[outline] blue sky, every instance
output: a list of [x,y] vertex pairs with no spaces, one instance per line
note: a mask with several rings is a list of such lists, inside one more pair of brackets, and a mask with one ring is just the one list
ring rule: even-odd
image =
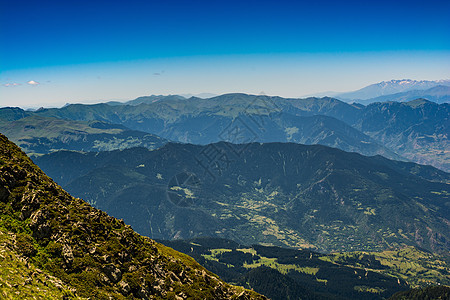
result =
[[420,79],[450,79],[450,1],[311,1],[87,1],[0,1],[0,106],[37,106],[60,105],[66,102],[86,102],[115,99],[131,99],[141,95],[209,92],[218,94],[229,92],[265,93],[294,97],[331,90],[342,91],[353,90],[378,81],[403,78]]

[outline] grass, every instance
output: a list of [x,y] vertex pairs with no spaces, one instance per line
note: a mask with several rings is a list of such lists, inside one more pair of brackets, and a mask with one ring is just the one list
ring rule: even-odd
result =
[[0,232],[0,299],[16,300],[23,299],[84,299],[73,295],[71,289],[58,279],[45,273],[28,262],[26,258],[17,254],[13,249],[14,245],[14,235],[6,232],[7,231],[1,227]]
[[[394,250],[378,252],[358,252],[338,253],[327,256],[319,257],[323,260],[346,265],[355,265],[369,270],[403,279],[413,288],[421,287],[431,285],[450,285],[450,269],[447,263],[443,258],[430,253],[419,250],[413,247],[405,247],[399,250]],[[381,263],[382,266],[388,268],[375,268],[356,262],[365,256],[370,255]]]

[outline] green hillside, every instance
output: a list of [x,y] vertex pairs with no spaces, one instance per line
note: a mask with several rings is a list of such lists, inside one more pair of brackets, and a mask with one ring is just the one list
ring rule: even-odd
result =
[[432,287],[423,288],[417,289],[413,289],[409,291],[399,292],[388,299],[392,300],[425,300],[429,299],[438,300],[444,300],[450,298],[450,286],[434,286]]
[[33,115],[9,122],[0,122],[0,131],[29,154],[44,154],[63,149],[67,150],[90,151],[104,151],[129,148],[139,146],[154,149],[159,147],[166,143],[166,140],[151,134],[129,129],[121,125],[115,125],[99,121],[76,121],[66,120],[48,117],[42,117]]
[[44,289],[47,293],[43,298],[63,295],[68,297],[73,294],[79,297],[94,299],[146,299],[150,298],[181,299],[193,298],[212,299],[262,299],[263,297],[239,287],[230,286],[199,265],[191,258],[137,234],[122,221],[109,216],[105,213],[92,207],[81,199],[72,197],[49,178],[16,146],[0,134],[0,209],[1,247],[6,250],[2,254],[1,282],[0,290],[6,298],[21,299],[34,292],[37,297]]
[[450,270],[446,258],[411,247],[406,247],[402,249],[379,252],[349,252],[345,253],[323,254],[306,250],[289,249],[257,245],[249,246],[241,245],[232,241],[205,237],[188,240],[160,241],[177,250],[190,255],[203,265],[228,281],[244,285],[273,299],[384,299],[399,291],[403,291],[413,287],[421,287],[433,285],[450,285]]

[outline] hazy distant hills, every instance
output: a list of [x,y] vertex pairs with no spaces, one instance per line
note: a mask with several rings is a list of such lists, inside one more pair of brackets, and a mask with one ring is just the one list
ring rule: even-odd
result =
[[413,101],[401,103],[395,102],[374,103],[362,109],[358,121],[353,124],[354,128],[358,129],[371,137],[379,143],[389,148],[413,161],[424,164],[430,164],[447,171],[450,171],[450,144],[448,138],[450,135],[450,104],[446,103],[440,105],[423,99],[418,99]]
[[23,110],[23,109],[16,107],[2,107],[4,108],[0,108],[0,124],[7,122],[18,120],[24,118],[33,114],[32,112]]
[[[158,96],[142,97],[132,101],[133,105],[110,105],[106,104],[90,105],[69,105],[59,109],[47,109],[36,111],[32,115],[89,122],[97,121],[121,124],[138,131],[149,132],[166,139],[189,143],[206,144],[223,140],[236,143],[255,142],[294,142],[308,144],[321,144],[368,155],[380,154],[390,158],[401,159],[401,156],[379,144],[371,138],[334,117],[353,118],[358,109],[352,106],[331,98],[315,99],[285,99],[277,97],[254,96],[242,94],[229,94],[209,99],[192,98],[188,99],[177,96],[169,96],[162,98]],[[14,140],[25,139],[24,130],[19,130],[15,124],[3,126],[10,128],[4,133]],[[20,114],[15,109],[11,114]],[[24,119],[20,124],[25,124],[28,119]],[[129,138],[135,141],[135,146],[139,146],[134,138]]]
[[[32,154],[43,154],[63,149],[67,150],[88,151],[103,151],[128,148],[139,146],[146,147],[150,149],[158,148],[167,142],[166,140],[152,134],[129,129],[121,125],[116,125],[99,121],[74,121],[33,115],[23,118],[17,118],[28,115],[30,113],[17,110],[10,110],[10,119],[17,119],[9,122],[0,122],[0,132],[8,136],[11,140],[19,145],[26,152]],[[0,109],[0,113],[8,111],[5,109]]]
[[316,143],[339,148],[348,151],[355,151],[365,155],[381,154],[391,158],[403,157],[417,162],[434,165],[448,171],[450,167],[450,155],[448,151],[449,103],[439,104],[425,101],[423,105],[419,105],[415,102],[401,104],[377,103],[367,106],[353,105],[331,98],[288,99],[277,97],[257,96],[242,94],[228,94],[208,99],[193,98],[187,99],[167,99],[154,102],[150,104],[112,106],[104,104],[92,105],[72,105],[59,109],[41,110],[35,113],[42,116],[50,116],[67,119],[90,121],[95,120],[121,124],[132,129],[151,133],[170,140],[191,143],[206,144],[223,140],[235,143],[258,142],[285,142]]
[[176,95],[162,96],[164,95],[155,96],[157,95],[154,95],[150,96],[145,96],[136,98],[136,99],[124,102],[123,105],[137,105],[145,103],[147,104],[151,104],[151,103],[163,100],[185,100],[186,98],[182,96]]
[[[237,143],[264,142],[293,142],[307,144],[320,144],[370,156],[380,154],[386,157],[400,160],[407,159],[420,163],[432,165],[450,171],[450,151],[448,153],[449,103],[439,104],[424,100],[415,100],[401,103],[379,102],[366,106],[359,104],[349,104],[330,97],[297,99],[239,94],[226,94],[208,99],[194,98],[186,99],[180,96],[153,96],[138,98],[129,104],[113,105],[107,104],[85,105],[79,104],[66,106],[59,109],[43,109],[33,112],[23,111],[16,108],[5,108],[0,110],[0,123],[10,122],[31,115],[77,121],[89,122],[96,121],[122,125],[131,129],[156,135],[164,139],[186,143],[206,144],[222,141]],[[15,141],[25,137],[23,131],[16,132],[7,132]],[[124,143],[116,149],[140,144],[137,140],[133,143]],[[12,127],[5,124],[3,128]]]
[[323,251],[378,250],[405,245],[414,245],[434,251],[448,251],[450,238],[448,228],[449,174],[430,167],[388,160],[380,156],[368,157],[318,145],[312,146],[279,143],[238,145],[223,143],[202,146],[170,143],[152,152],[141,147],[120,151],[93,153],[59,152],[35,158],[37,164],[75,196],[81,197],[118,218],[122,218],[140,233],[154,238],[165,239],[190,238],[203,235],[227,238],[246,244],[258,243],[297,247],[308,247]]
[[401,80],[395,80],[385,81],[378,83],[373,84],[353,92],[340,93],[334,96],[340,99],[347,100],[365,100],[387,95],[401,93],[416,90],[426,90],[438,86],[450,86],[450,80],[435,80],[437,81],[419,80],[403,79]]
[[401,102],[405,102],[414,100],[420,98],[426,99],[433,102],[440,103],[445,103],[450,102],[450,86],[439,85],[432,88],[425,90],[414,90],[381,96],[364,100],[356,100],[357,102],[365,105],[376,102],[386,102],[390,101]]

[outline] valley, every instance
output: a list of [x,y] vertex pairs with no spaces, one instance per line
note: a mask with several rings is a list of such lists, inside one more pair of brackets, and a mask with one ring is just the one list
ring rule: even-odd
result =
[[273,299],[303,298],[308,299],[381,299],[388,297],[398,290],[402,290],[406,286],[413,288],[430,285],[450,285],[449,278],[448,257],[442,257],[411,247],[407,247],[397,250],[390,250],[379,252],[354,252],[323,254],[307,250],[299,250],[257,245],[245,246],[232,241],[205,237],[188,240],[165,241],[161,242],[193,257],[199,262],[226,280],[249,287]]
[[[158,239],[185,239],[200,236],[213,236],[231,239],[246,245],[260,244],[314,249],[327,252],[364,250],[372,251],[405,245],[415,245],[433,251],[449,251],[449,239],[446,220],[448,216],[449,174],[432,167],[394,161],[379,157],[367,157],[327,147],[276,143],[239,145],[220,143],[203,146],[170,143],[159,149],[151,151],[143,148],[135,148],[119,151],[93,153],[59,152],[34,158],[35,162],[48,174],[75,196],[80,197],[118,218],[122,218],[140,233]],[[237,154],[235,147],[243,146],[243,150]],[[213,156],[217,157],[213,162],[207,159]]]

